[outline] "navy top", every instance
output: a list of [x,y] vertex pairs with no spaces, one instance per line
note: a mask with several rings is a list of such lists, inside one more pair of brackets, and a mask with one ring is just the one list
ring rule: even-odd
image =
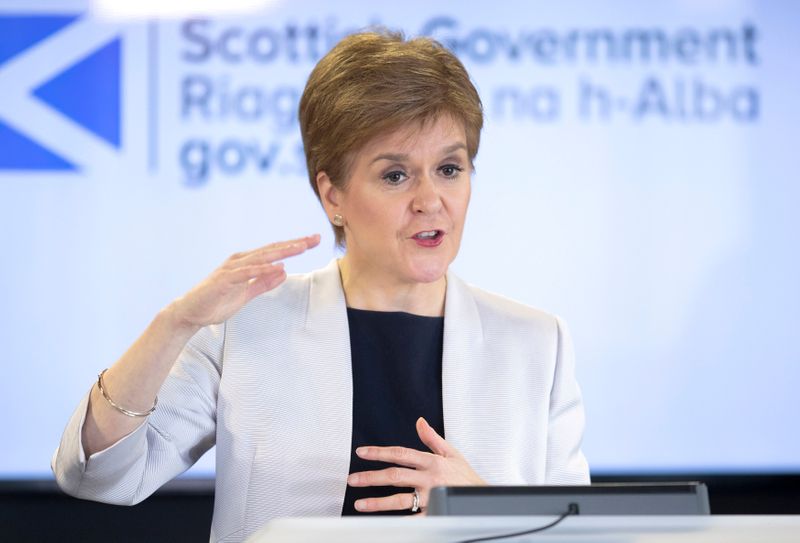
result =
[[[416,433],[416,421],[421,415],[443,437],[444,431],[442,400],[442,351],[444,318],[421,316],[400,312],[382,312],[347,308],[350,336],[353,384],[353,414],[350,473],[388,468],[391,464],[363,460],[355,454],[355,449],[362,445],[385,446],[401,446],[429,452]],[[367,497],[380,497],[414,490],[409,488],[387,487],[352,487],[348,485],[341,515],[363,514],[354,509],[355,500]],[[409,514],[411,511],[400,511],[382,514]],[[370,515],[381,513],[364,513]]]

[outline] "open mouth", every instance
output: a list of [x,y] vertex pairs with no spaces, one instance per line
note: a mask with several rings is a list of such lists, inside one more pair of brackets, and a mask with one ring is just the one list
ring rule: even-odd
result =
[[434,241],[440,239],[445,233],[441,230],[429,230],[425,231],[419,232],[413,236],[413,238],[422,241]]

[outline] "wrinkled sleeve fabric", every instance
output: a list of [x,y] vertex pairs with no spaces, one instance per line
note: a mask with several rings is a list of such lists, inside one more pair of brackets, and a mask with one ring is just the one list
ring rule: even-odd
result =
[[161,486],[190,467],[215,444],[217,394],[221,376],[225,329],[225,324],[204,327],[187,343],[159,392],[157,409],[141,426],[106,449],[85,457],[82,439],[82,431],[90,395],[85,395],[70,419],[51,463],[58,486],[66,493],[79,498],[122,505],[131,505],[141,502]]
[[550,398],[545,480],[545,484],[564,484],[581,485],[590,484],[589,466],[581,448],[582,440],[585,424],[585,415],[582,395],[575,375],[575,356],[571,339],[567,327],[561,319],[556,316],[557,332],[557,357]]

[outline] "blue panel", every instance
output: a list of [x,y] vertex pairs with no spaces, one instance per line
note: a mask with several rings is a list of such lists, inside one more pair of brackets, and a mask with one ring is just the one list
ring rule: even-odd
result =
[[35,90],[34,95],[82,126],[104,139],[116,147],[120,147],[120,70],[121,40],[117,38],[61,73]]
[[0,65],[29,47],[55,33],[75,20],[77,15],[64,16],[48,15],[50,16],[27,15],[0,16]]
[[0,170],[76,170],[75,166],[40,145],[12,128],[0,120]]

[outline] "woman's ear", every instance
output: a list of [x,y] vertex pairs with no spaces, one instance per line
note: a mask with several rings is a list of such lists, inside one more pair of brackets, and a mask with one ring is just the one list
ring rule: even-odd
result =
[[333,216],[338,213],[341,214],[340,200],[341,196],[340,190],[334,186],[326,171],[319,171],[316,176],[316,182],[318,191],[320,196],[320,200],[330,220],[332,220]]

